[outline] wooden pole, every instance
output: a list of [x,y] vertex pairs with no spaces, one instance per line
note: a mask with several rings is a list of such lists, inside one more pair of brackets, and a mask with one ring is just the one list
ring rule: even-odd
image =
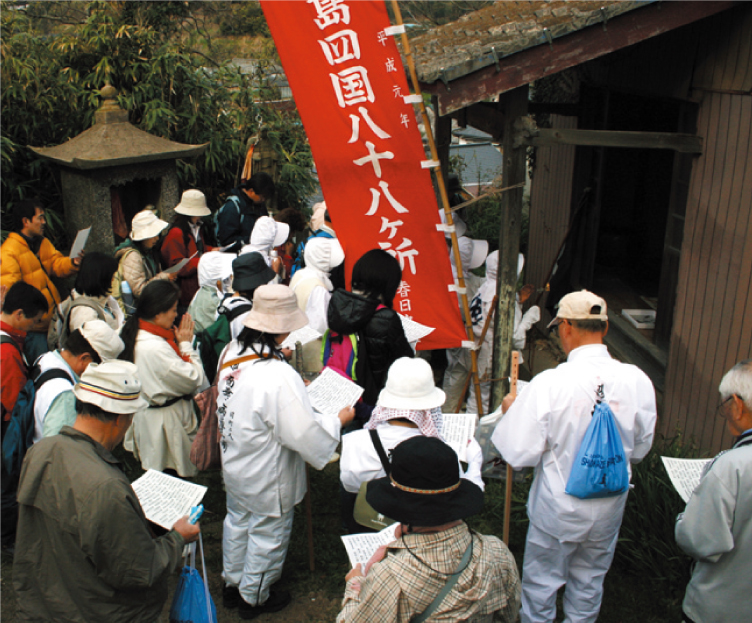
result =
[[[485,320],[481,335],[476,343],[477,348],[479,352],[485,339],[489,326],[492,321],[496,306],[496,294],[492,301],[489,312]],[[455,412],[459,412],[462,404],[468,391],[472,374],[469,374],[466,379],[460,399]],[[476,394],[476,404],[480,404],[481,396]]]
[[[438,161],[438,153],[430,122],[423,99],[408,38],[406,32],[402,32],[401,37],[403,48],[403,53],[407,61],[413,88],[416,95],[421,95],[421,99],[418,105],[428,140],[432,160]],[[457,275],[458,285],[461,291],[459,298],[464,317],[468,341],[474,342],[474,338],[468,300],[465,290],[465,283],[456,232],[452,231],[451,237]],[[431,169],[435,175],[441,199],[447,225],[453,226],[453,217],[447,193],[445,181],[438,166]],[[475,350],[471,350],[471,373],[476,389],[476,395],[480,396],[480,386],[477,363],[477,354]],[[397,0],[392,0],[391,4],[397,25],[403,26],[401,12]],[[478,415],[482,415],[483,406],[479,404]]]
[[[502,95],[500,102],[503,108],[504,120],[503,151],[503,182],[506,187],[516,187],[500,195],[500,208],[499,261],[497,286],[498,304],[494,337],[493,370],[492,379],[505,379],[510,376],[509,371],[513,348],[514,324],[518,260],[522,214],[523,187],[516,186],[526,181],[526,147],[514,147],[515,126],[519,128],[527,112],[528,96],[528,87],[525,85]],[[494,408],[498,408],[506,392],[506,381],[495,381],[492,390]]]
[[[509,537],[511,517],[512,489],[514,475],[511,467],[507,462],[506,469],[506,478],[505,499],[503,525],[503,540],[505,544],[509,545]],[[510,376],[510,394],[516,397],[519,366],[519,352],[513,351],[512,356]]]

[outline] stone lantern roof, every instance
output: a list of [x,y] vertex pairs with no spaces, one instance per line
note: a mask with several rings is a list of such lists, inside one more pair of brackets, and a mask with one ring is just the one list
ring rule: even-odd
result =
[[67,142],[53,147],[28,147],[37,155],[63,166],[83,170],[87,170],[165,160],[193,157],[200,155],[207,149],[208,143],[197,145],[183,144],[153,135],[137,128],[128,122],[128,113],[120,108],[116,102],[117,90],[108,83],[100,91],[103,103],[95,114],[95,122],[93,126]]

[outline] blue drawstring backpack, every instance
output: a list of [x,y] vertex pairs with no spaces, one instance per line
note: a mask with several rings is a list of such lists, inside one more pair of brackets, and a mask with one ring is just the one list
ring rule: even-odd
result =
[[612,411],[607,402],[603,401],[603,389],[601,385],[598,389],[599,398],[596,403],[591,421],[582,441],[565,488],[565,493],[581,499],[590,499],[616,496],[625,493],[629,487],[629,478],[622,440]]
[[196,543],[190,544],[190,566],[187,561],[182,570],[174,596],[169,615],[169,623],[216,623],[217,619],[215,606],[209,592],[206,574],[202,537],[199,532],[199,539],[203,577],[198,572],[195,566],[195,557]]

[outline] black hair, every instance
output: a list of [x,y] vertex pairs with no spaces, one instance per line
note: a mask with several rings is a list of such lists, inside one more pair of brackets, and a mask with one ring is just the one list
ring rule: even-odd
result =
[[266,200],[270,200],[274,197],[275,191],[275,185],[270,175],[264,172],[259,172],[252,175],[251,178],[241,183],[241,188],[246,190],[251,189],[257,194],[261,196]]
[[392,255],[381,249],[372,249],[364,254],[355,264],[352,275],[352,289],[360,292],[372,299],[377,299],[387,307],[392,308],[393,300],[402,278],[402,273],[399,263]]
[[[238,343],[242,346],[239,355],[249,348],[262,359],[283,358],[280,348],[276,341],[277,335],[263,332],[253,328],[245,327],[238,336]],[[257,344],[261,344],[261,350],[256,349]]]
[[19,309],[27,319],[31,319],[41,312],[46,313],[49,309],[49,305],[47,300],[43,294],[35,287],[23,281],[18,281],[11,286],[7,292],[2,307],[2,313],[11,314]]
[[300,211],[294,208],[286,208],[275,215],[275,220],[279,222],[286,223],[290,229],[290,237],[296,232],[303,231],[306,226],[305,220]]
[[81,263],[80,268],[75,281],[75,289],[78,294],[94,297],[98,297],[108,295],[111,289],[113,277],[118,268],[118,260],[107,254],[99,252],[90,252],[85,255]]
[[89,403],[83,401],[76,397],[75,402],[75,407],[76,413],[87,417],[91,417],[107,423],[115,421],[118,418],[119,414],[109,412],[102,409],[99,406]]
[[334,289],[345,289],[346,285],[345,272],[345,261],[336,266],[331,269],[330,274],[330,280],[332,284]]
[[97,352],[86,339],[81,332],[79,328],[69,333],[61,349],[67,350],[75,357],[88,353],[91,357],[94,363],[100,364],[102,361],[100,356]]
[[19,201],[13,208],[13,231],[20,232],[24,226],[23,219],[27,219],[30,221],[35,217],[37,208],[44,209],[42,204],[39,198],[33,197]]
[[151,320],[159,314],[170,310],[179,299],[180,287],[171,281],[162,279],[155,279],[148,283],[142,291],[137,303],[135,312],[127,319],[120,332],[120,336],[126,346],[118,358],[119,359],[133,362],[135,354],[135,344],[139,329],[139,320]]

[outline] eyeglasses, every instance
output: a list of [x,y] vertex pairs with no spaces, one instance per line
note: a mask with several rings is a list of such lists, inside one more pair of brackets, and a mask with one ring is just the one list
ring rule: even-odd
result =
[[724,418],[725,416],[725,412],[724,407],[733,397],[734,399],[735,394],[733,394],[718,404],[716,411],[716,416]]
[[553,325],[551,326],[550,331],[553,335],[558,335],[559,331],[559,326],[564,323],[565,323],[569,322],[565,319],[561,319]]

